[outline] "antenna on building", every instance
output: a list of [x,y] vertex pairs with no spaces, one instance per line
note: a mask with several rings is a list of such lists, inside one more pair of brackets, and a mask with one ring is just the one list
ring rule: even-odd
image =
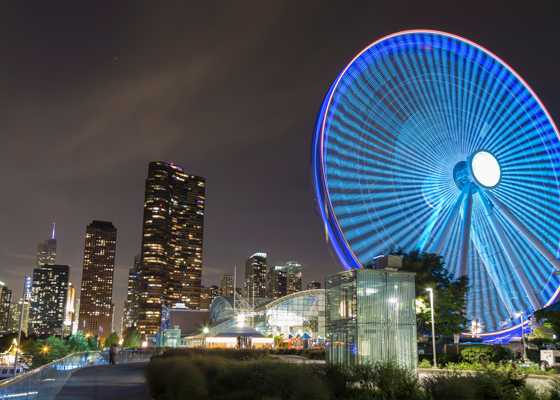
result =
[[55,237],[55,229],[56,223],[53,223],[52,238],[54,241]]

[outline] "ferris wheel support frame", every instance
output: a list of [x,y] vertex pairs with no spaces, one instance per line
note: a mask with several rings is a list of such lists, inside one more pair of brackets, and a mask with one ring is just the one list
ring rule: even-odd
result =
[[490,193],[488,191],[487,195],[497,208],[495,209],[507,218],[512,224],[533,246],[557,271],[560,271],[560,261],[545,247],[543,243],[526,228],[511,212],[508,208]]
[[461,245],[460,249],[459,268],[456,278],[463,276],[467,274],[468,254],[470,239],[471,219],[472,215],[473,193],[472,183],[467,183],[466,188],[466,198],[464,208],[462,231]]
[[454,205],[452,211],[449,215],[444,225],[444,228],[437,241],[433,249],[433,253],[439,254],[449,231],[460,209],[462,202],[463,198],[466,194],[467,188],[465,187],[462,191]]
[[502,247],[506,254],[507,258],[522,286],[534,310],[537,310],[541,308],[540,303],[523,270],[508,241],[502,228],[497,219],[496,215],[487,200],[483,193],[479,193],[479,197],[489,220],[496,235]]

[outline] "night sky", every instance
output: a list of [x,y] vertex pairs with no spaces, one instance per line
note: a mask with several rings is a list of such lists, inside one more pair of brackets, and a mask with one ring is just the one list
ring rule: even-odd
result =
[[269,267],[294,260],[303,264],[304,285],[339,271],[328,250],[314,210],[309,163],[312,134],[317,113],[325,95],[337,75],[356,54],[373,41],[400,30],[420,28],[443,30],[469,39],[495,53],[523,77],[541,99],[555,121],[560,121],[560,26],[555,2],[487,1],[367,1],[232,1],[87,2],[83,1],[0,2],[0,170],[2,186],[0,198],[0,278],[20,299],[24,275],[33,273],[38,242],[50,238],[53,221],[57,226],[57,264],[71,264],[70,282],[80,289],[86,226],[94,219],[112,221],[118,229],[114,293],[116,329],[120,328],[128,271],[140,250],[145,179],[150,161],[172,162],[183,167],[186,173],[207,178],[204,236],[203,285],[219,284],[220,277],[238,267],[238,279],[242,276],[245,260],[255,252],[267,252]]

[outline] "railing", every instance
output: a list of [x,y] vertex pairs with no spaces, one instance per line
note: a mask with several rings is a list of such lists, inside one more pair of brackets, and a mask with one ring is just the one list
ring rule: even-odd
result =
[[[73,354],[11,379],[0,382],[0,400],[16,399],[20,400],[52,400],[66,383],[74,371],[79,368],[96,365],[108,364],[109,360],[109,356],[107,352],[82,352]],[[149,361],[152,355],[162,354],[162,350],[124,350],[118,352],[116,359],[117,363],[143,362]]]

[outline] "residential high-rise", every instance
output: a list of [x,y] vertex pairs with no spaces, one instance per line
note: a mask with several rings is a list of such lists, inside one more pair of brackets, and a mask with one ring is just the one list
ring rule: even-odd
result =
[[185,174],[180,166],[159,162],[150,162],[147,182],[146,180],[141,257],[140,286],[140,298],[138,310],[138,330],[141,335],[154,334],[161,325],[162,305],[173,307],[181,302],[191,309],[200,309],[201,274],[202,268],[204,211],[205,197],[205,181],[203,177]]
[[268,269],[267,274],[267,297],[273,299],[277,299],[286,295],[287,293],[287,268],[283,266],[276,266]]
[[61,333],[63,323],[65,316],[65,307],[67,303],[69,273],[70,271],[70,265],[50,265],[44,264],[34,269],[32,288],[30,318],[30,331],[39,334],[46,334]]
[[246,260],[245,267],[245,295],[247,298],[266,297],[266,293],[267,283],[266,279],[267,273],[266,263],[267,253],[256,253]]
[[83,330],[85,334],[95,335],[103,339],[110,335],[112,327],[112,296],[117,230],[111,222],[94,220],[86,228],[86,234],[80,300],[80,307],[78,329]]
[[57,242],[55,238],[55,224],[53,224],[52,238],[44,241],[39,242],[37,251],[36,268],[44,264],[54,265],[56,262],[56,250]]
[[298,262],[292,261],[286,262],[287,282],[287,295],[298,292],[302,290],[302,266]]
[[321,289],[321,284],[320,282],[312,281],[307,285],[307,290],[320,289]]
[[124,304],[124,309],[122,327],[123,332],[129,328],[136,327],[139,298],[139,286],[140,282],[139,278],[141,262],[141,255],[139,254],[134,257],[134,266],[129,271],[127,293],[127,298]]
[[8,331],[11,297],[12,297],[12,291],[8,289],[8,287],[4,285],[4,283],[0,281],[0,332],[4,333]]
[[233,297],[234,291],[233,287],[234,285],[234,279],[232,275],[230,274],[225,274],[221,279],[220,285],[221,287],[221,295],[225,297]]

